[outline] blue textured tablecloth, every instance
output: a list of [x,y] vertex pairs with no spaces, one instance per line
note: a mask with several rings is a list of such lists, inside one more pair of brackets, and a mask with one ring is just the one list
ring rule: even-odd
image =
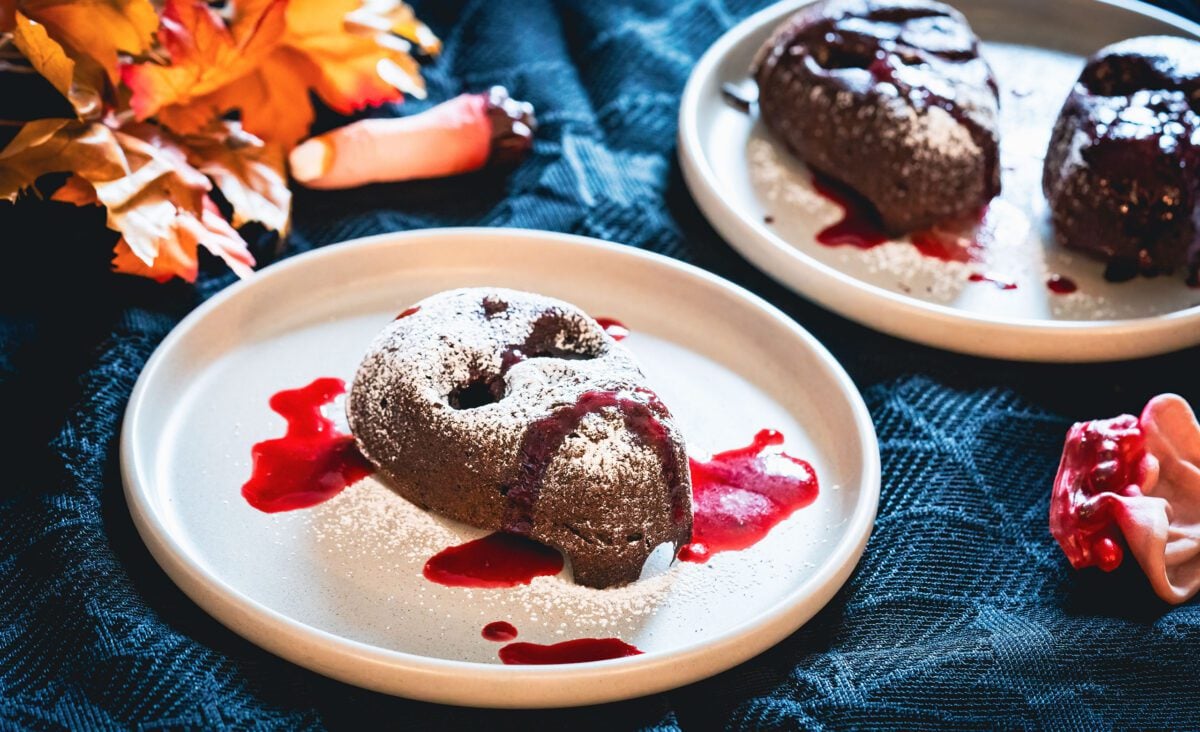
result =
[[[995,362],[947,354],[882,336],[822,311],[776,285],[734,254],[703,220],[682,183],[673,151],[678,97],[692,64],[712,41],[761,2],[656,0],[639,3],[422,3],[421,14],[445,39],[446,53],[428,72],[432,101],[499,82],[536,105],[542,125],[533,157],[508,179],[487,176],[332,193],[298,193],[288,254],[365,234],[446,225],[509,225],[569,232],[629,243],[698,264],[765,295],[817,335],[845,365],[863,392],[880,434],[884,480],[877,524],[860,567],[831,604],[796,634],[755,659],[712,679],[657,696],[585,710],[502,712],[449,708],[378,695],[332,681],[278,659],[237,637],[197,608],[167,579],[141,544],[126,510],[116,458],[120,418],[138,372],[158,342],[200,300],[232,282],[227,274],[208,274],[198,287],[158,285],[104,274],[108,251],[100,212],[31,203],[18,212],[0,209],[5,266],[0,269],[0,393],[4,410],[5,479],[0,484],[0,728],[267,728],[352,727],[367,722],[401,728],[577,727],[581,728],[838,727],[1200,727],[1200,606],[1169,607],[1156,599],[1132,561],[1112,575],[1072,572],[1046,531],[1047,502],[1063,434],[1073,420],[1137,410],[1151,394],[1172,389],[1200,404],[1200,350],[1110,366],[1040,366]],[[1194,3],[1177,0],[1174,9],[1197,15]]]

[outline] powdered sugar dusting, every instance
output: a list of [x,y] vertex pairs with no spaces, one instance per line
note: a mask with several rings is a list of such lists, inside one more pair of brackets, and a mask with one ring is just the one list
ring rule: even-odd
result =
[[424,580],[421,573],[427,560],[445,548],[473,540],[488,533],[438,516],[410,503],[375,478],[365,479],[309,513],[317,549],[341,565],[355,567],[387,582],[390,576],[397,586],[412,586],[412,579],[417,578],[417,592],[391,598],[397,605],[422,607],[440,605],[453,607],[465,601],[478,601],[478,617],[519,619],[522,632],[535,626],[555,632],[569,617],[571,637],[596,633],[636,630],[667,598],[683,573],[694,571],[678,562],[666,569],[652,559],[641,580],[621,587],[601,590],[574,584],[568,570],[554,577],[536,577],[529,585],[493,590],[445,587]]

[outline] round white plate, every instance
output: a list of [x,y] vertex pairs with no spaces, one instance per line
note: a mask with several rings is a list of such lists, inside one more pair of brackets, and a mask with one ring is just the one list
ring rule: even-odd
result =
[[[830,599],[855,567],[871,529],[879,494],[879,451],[867,410],[850,379],[820,343],[768,303],[713,275],[663,257],[580,237],[522,230],[452,229],[385,235],[329,247],[276,265],[218,295],[184,320],[158,348],[138,380],[123,425],[121,455],[126,497],[137,528],[157,561],[190,597],[228,627],[272,652],[319,672],[366,688],[437,702],[496,707],[540,707],[590,704],[652,693],[701,679],[744,661],[791,634]],[[251,444],[283,433],[283,421],[266,406],[271,394],[328,375],[350,380],[371,337],[410,303],[443,289],[486,285],[520,288],[568,299],[592,313],[619,318],[634,331],[626,342],[698,453],[746,445],[760,427],[780,429],[788,452],[811,461],[821,482],[820,497],[747,551],[718,554],[707,564],[669,563],[669,549],[653,557],[641,581],[621,589],[601,591],[576,586],[563,576],[537,578],[527,587],[497,590],[448,588],[424,580],[420,569],[433,553],[485,533],[427,515],[369,477],[319,507],[278,514],[260,513],[242,499],[239,489],[250,473]],[[514,623],[523,642],[552,643],[577,637],[618,637],[646,651],[643,656],[550,668],[500,665],[495,644],[480,637],[483,625],[498,619]]]
[[[1001,95],[1002,198],[992,204],[996,225],[984,265],[949,263],[920,256],[905,239],[867,250],[821,245],[814,235],[841,216],[841,209],[814,193],[807,170],[765,131],[756,114],[737,110],[722,98],[722,84],[747,82],[753,55],[774,27],[806,0],[777,4],[745,20],[721,37],[698,62],[683,93],[679,122],[679,155],[685,179],[704,215],[733,247],[766,273],[823,306],[878,330],[914,341],[971,354],[1034,361],[1098,361],[1150,355],[1200,343],[1200,290],[1186,287],[1182,276],[1115,284],[1104,281],[1102,264],[1053,246],[1046,203],[1040,189],[1043,156],[1059,109],[1089,54],[1119,39],[1146,34],[1200,35],[1200,26],[1144,5],[1116,1],[1074,0],[957,0],[952,3],[964,13],[984,42],[982,51],[998,79]],[[1045,284],[1052,273],[1072,278],[1080,288],[1074,295],[1054,295]],[[997,276],[1017,283],[1013,291],[968,279],[973,273]]]

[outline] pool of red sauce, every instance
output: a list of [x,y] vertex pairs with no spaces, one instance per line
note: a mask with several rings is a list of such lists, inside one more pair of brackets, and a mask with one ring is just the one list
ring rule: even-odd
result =
[[[812,180],[814,189],[821,195],[843,209],[843,218],[821,230],[816,236],[818,242],[827,246],[851,246],[862,249],[869,249],[892,240],[884,230],[877,214],[871,205],[853,190],[827,176],[813,172]],[[992,227],[985,207],[976,219],[950,223],[911,233],[909,239],[916,250],[924,256],[943,261],[968,263],[980,260]]]
[[507,665],[536,665],[581,663],[641,655],[642,651],[634,646],[616,638],[582,638],[546,645],[525,642],[511,643],[499,649],[498,654],[502,662]]
[[517,628],[510,623],[503,621],[495,621],[485,625],[481,632],[482,637],[487,640],[495,642],[508,642],[514,640],[518,635]]
[[783,443],[783,434],[773,430],[760,430],[749,446],[715,454],[707,461],[690,459],[694,516],[692,542],[681,548],[678,556],[681,560],[700,563],[706,562],[714,553],[744,549],[760,541],[776,525],[817,498],[819,488],[816,474],[807,462],[771,448]]
[[559,573],[564,565],[563,557],[558,551],[529,539],[509,533],[496,532],[479,539],[445,549],[428,560],[422,574],[431,581],[446,586],[480,588],[505,588],[528,584],[537,576],[551,576]]
[[278,392],[269,401],[270,407],[287,421],[285,436],[259,442],[252,447],[252,476],[242,487],[242,495],[252,507],[271,513],[311,507],[334,497],[347,487],[373,472],[372,467],[357,449],[353,437],[339,431],[333,421],[323,415],[322,408],[345,392],[345,384],[340,378],[318,378],[306,387]]

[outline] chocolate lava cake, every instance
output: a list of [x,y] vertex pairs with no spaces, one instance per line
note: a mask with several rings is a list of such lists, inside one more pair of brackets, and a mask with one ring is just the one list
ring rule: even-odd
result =
[[1108,262],[1107,278],[1120,281],[1138,276],[1165,274],[1189,264],[1193,275],[1200,264],[1200,241],[1197,237],[1200,194],[1200,43],[1183,38],[1159,36],[1134,38],[1101,49],[1088,62],[1060,112],[1045,160],[1042,186],[1050,204],[1057,241],[1064,247],[1082,251]]
[[452,290],[432,296],[406,310],[373,341],[353,380],[347,408],[351,429],[362,452],[397,491],[422,507],[478,527],[520,534],[558,549],[570,559],[577,583],[602,588],[635,581],[653,548],[668,541],[678,547],[691,539],[691,487],[685,443],[669,411],[645,385],[645,378],[629,352],[610,337],[594,319],[570,304],[547,297],[511,290],[488,288]]
[[1000,190],[998,155],[998,92],[992,73],[978,51],[978,40],[962,15],[947,5],[926,0],[827,0],[806,6],[783,23],[759,51],[751,71],[759,87],[759,112],[768,129],[813,170],[847,185],[871,202],[888,232],[899,234],[978,214]]

